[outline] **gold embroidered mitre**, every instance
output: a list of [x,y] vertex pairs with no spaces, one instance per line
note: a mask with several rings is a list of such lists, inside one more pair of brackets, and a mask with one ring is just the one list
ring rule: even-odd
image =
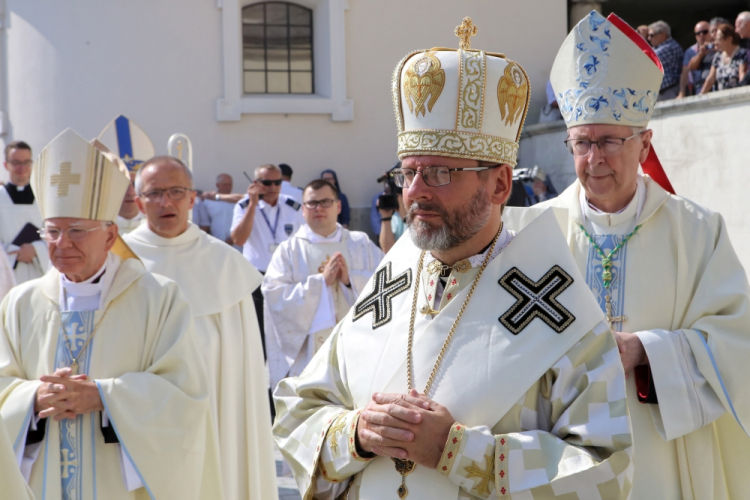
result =
[[31,185],[38,203],[43,219],[66,217],[106,221],[115,221],[130,180],[128,176],[104,153],[89,143],[72,129],[67,129],[50,142],[39,155],[32,170]]
[[400,61],[394,72],[392,88],[394,105],[398,129],[398,158],[416,155],[438,155],[516,165],[519,138],[528,109],[530,94],[530,83],[525,71],[519,64],[499,54],[470,49],[470,37],[478,31],[469,18],[465,18],[463,24],[456,28],[456,35],[461,38],[460,49],[436,48],[412,52]]

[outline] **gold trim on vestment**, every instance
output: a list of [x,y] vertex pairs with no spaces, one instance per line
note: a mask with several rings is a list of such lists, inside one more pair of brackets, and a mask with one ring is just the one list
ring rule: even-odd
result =
[[456,129],[460,131],[477,133],[481,132],[483,113],[484,91],[486,75],[486,65],[485,54],[480,51],[468,51],[460,50],[459,54],[461,70],[459,80],[458,110],[456,124]]
[[436,155],[470,159],[508,164],[514,167],[517,163],[518,143],[499,137],[466,132],[443,130],[412,130],[399,133],[398,138],[398,157],[402,158],[407,156]]

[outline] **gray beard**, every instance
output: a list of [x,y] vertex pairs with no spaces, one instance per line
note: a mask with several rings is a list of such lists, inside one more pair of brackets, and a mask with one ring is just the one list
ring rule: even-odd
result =
[[[491,214],[492,206],[484,190],[480,188],[472,196],[465,207],[450,213],[441,205],[428,202],[422,203],[414,202],[409,206],[405,219],[405,223],[410,229],[410,233],[413,243],[422,250],[435,251],[446,251],[456,247],[471,239],[487,224]],[[443,225],[438,227],[432,227],[428,223],[415,219],[414,211],[418,209],[439,213],[443,221]]]

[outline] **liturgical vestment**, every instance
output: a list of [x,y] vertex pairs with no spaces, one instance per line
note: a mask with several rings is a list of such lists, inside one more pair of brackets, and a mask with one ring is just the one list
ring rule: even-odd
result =
[[[223,498],[219,475],[218,452],[210,419],[207,376],[188,304],[175,282],[148,273],[136,259],[121,259],[110,252],[102,279],[108,281],[108,290],[102,292],[98,310],[66,310],[60,303],[70,304],[60,273],[54,268],[41,278],[18,286],[4,299],[0,313],[0,413],[36,500],[81,500],[210,499]],[[35,423],[34,404],[40,376],[53,373],[57,368],[69,366],[92,334],[96,334],[79,359],[78,371],[97,383],[105,410],[58,421],[48,418]],[[33,428],[45,433],[34,454],[25,445]],[[137,475],[136,485],[129,492],[124,471],[128,468]]]
[[[721,500],[750,498],[750,439],[742,429],[750,430],[750,400],[747,385],[750,375],[750,305],[746,275],[732,247],[722,216],[679,196],[670,195],[648,176],[641,176],[635,197],[620,214],[597,213],[588,203],[578,180],[557,198],[541,205],[568,209],[568,243],[577,264],[603,311],[606,305],[602,273],[602,258],[590,243],[581,226],[607,254],[638,226],[638,230],[612,258],[611,298],[615,331],[636,333],[642,341],[651,368],[629,377],[627,390],[634,435],[635,467],[633,498],[637,500]],[[537,209],[508,209],[507,221],[517,228]],[[651,404],[638,402],[642,400],[650,393]]]
[[[14,271],[16,282],[22,283],[42,276],[50,266],[47,246],[34,232],[42,227],[42,217],[36,200],[29,204],[25,203],[15,204],[4,186],[0,186],[0,238]],[[20,242],[31,241],[28,236],[33,236],[36,240],[31,243],[36,251],[36,256],[31,263],[17,262],[15,256],[10,254],[21,246],[15,245],[13,241]],[[30,185],[24,188],[30,190]]]
[[26,483],[17,465],[11,441],[8,435],[2,418],[0,418],[0,486],[2,489],[4,498],[23,500],[33,500],[33,496],[30,489]]
[[[597,305],[576,268],[553,214],[549,212],[516,236],[503,231],[457,327],[427,396],[448,408],[455,420],[436,471],[419,465],[405,479],[409,499],[445,500],[487,498],[536,500],[557,498],[626,499],[631,487],[630,428],[625,399],[624,375],[614,340]],[[439,282],[441,273],[428,251],[424,256],[408,237],[401,238],[384,260],[350,313],[337,327],[300,377],[283,379],[275,393],[278,416],[274,428],[276,442],[292,468],[304,498],[334,499],[348,489],[348,499],[396,500],[401,478],[389,457],[364,458],[355,446],[356,420],[374,392],[407,393],[407,341],[410,319],[416,298],[413,355],[414,387],[423,391],[442,346],[489,251],[456,263],[442,288]],[[424,258],[424,266],[418,278],[419,259]]]
[[[383,258],[383,252],[362,232],[352,232],[339,225],[334,233],[328,237],[323,237],[313,232],[308,225],[303,225],[294,236],[283,242],[273,256],[263,281],[266,337],[271,385],[273,390],[282,378],[299,375],[339,321],[344,318]],[[351,286],[347,287],[338,281],[332,286],[327,286],[322,273],[323,267],[335,252],[341,252],[347,264]]]
[[178,283],[191,306],[204,360],[208,364],[211,384],[211,408],[218,426],[222,475],[226,499],[241,500],[270,500],[278,498],[267,388],[261,341],[251,292],[260,285],[262,276],[241,254],[225,243],[205,233],[192,223],[185,232],[175,238],[164,238],[156,234],[144,223],[123,238],[150,271],[169,278]]

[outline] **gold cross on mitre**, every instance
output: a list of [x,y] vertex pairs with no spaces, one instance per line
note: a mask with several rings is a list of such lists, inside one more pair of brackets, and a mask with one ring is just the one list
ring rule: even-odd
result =
[[182,140],[178,140],[176,146],[177,151],[177,155],[178,159],[182,160],[182,156],[183,144]]
[[71,162],[60,162],[60,170],[59,174],[52,174],[50,184],[52,186],[57,186],[57,196],[61,197],[68,196],[69,185],[79,185],[81,176],[80,174],[71,174],[72,165]]
[[470,17],[465,17],[461,25],[457,26],[455,29],[455,35],[460,38],[459,48],[463,50],[467,50],[471,48],[471,44],[470,37],[476,35],[478,30],[477,26],[473,24],[473,23]]

